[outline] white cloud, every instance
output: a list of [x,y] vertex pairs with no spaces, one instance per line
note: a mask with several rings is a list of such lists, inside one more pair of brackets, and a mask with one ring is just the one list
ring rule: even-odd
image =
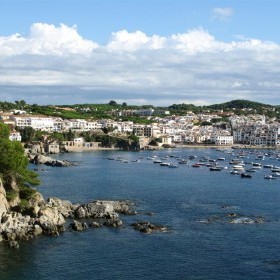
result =
[[155,35],[151,37],[149,37],[144,33],[140,31],[138,31],[130,33],[126,30],[122,30],[111,34],[111,41],[107,44],[107,49],[111,51],[119,50],[124,51],[134,51],[140,48],[153,49],[160,49],[164,47],[165,38],[158,36]]
[[246,39],[229,42],[219,41],[207,31],[200,28],[164,37],[157,35],[150,36],[141,31],[130,32],[123,30],[113,33],[107,44],[101,45],[81,37],[78,32],[77,27],[69,27],[63,24],[59,26],[38,23],[32,25],[29,33],[25,36],[17,34],[0,38],[0,99],[14,96],[14,100],[25,99],[32,103],[57,103],[106,102],[111,99],[124,101],[129,103],[136,102],[168,105],[185,100],[195,104],[210,103],[217,103],[239,97],[260,101],[267,99],[274,103],[280,103],[278,92],[279,88],[280,60],[280,48],[277,44],[256,39]]
[[22,35],[17,33],[8,37],[0,37],[0,49],[2,55],[10,55],[33,54],[44,55],[51,54],[55,55],[76,54],[76,53],[83,54],[88,54],[94,49],[98,47],[98,45],[92,41],[83,39],[77,32],[76,26],[69,27],[61,23],[59,27],[52,25],[40,23],[36,23],[31,26],[29,34],[25,37]]
[[229,7],[221,8],[218,7],[213,9],[214,18],[216,18],[221,20],[230,19],[228,18],[232,17],[233,13],[233,9]]

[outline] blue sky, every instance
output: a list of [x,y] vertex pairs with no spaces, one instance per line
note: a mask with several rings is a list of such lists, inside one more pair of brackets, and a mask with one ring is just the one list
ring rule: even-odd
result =
[[176,103],[213,104],[241,98],[273,104],[280,104],[279,90],[280,86],[280,54],[279,21],[280,1],[274,0],[233,0],[229,1],[201,0],[101,0],[0,0],[0,100],[12,101],[24,98],[27,102],[40,104],[105,103],[112,99],[130,104],[170,105]]

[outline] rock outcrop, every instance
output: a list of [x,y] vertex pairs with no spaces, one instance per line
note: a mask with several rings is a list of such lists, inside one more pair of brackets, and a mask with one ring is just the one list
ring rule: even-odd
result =
[[230,223],[235,224],[257,224],[264,223],[264,219],[261,217],[254,218],[246,217],[239,217],[241,218],[237,218],[230,221]]
[[83,223],[80,222],[76,220],[74,220],[70,225],[70,229],[72,229],[74,231],[82,231],[88,228],[88,226],[85,222]]
[[40,227],[36,225],[36,219],[32,218],[28,215],[22,215],[21,213],[13,212],[6,212],[6,213],[2,215],[1,223],[0,228],[0,232],[3,238],[8,241],[21,240],[27,240],[31,238],[35,235],[41,234],[42,232]]
[[47,204],[51,207],[56,207],[61,214],[62,214],[64,218],[74,217],[74,211],[80,206],[77,204],[72,204],[70,201],[66,200],[62,200],[58,198],[54,197],[51,197],[47,199]]
[[[133,204],[128,201],[114,201],[96,200],[83,205],[73,204],[69,201],[59,199],[55,197],[51,197],[45,201],[42,195],[36,191],[31,198],[25,201],[25,207],[23,212],[19,204],[12,207],[6,197],[6,190],[0,180],[0,241],[6,241],[10,247],[15,248],[19,246],[18,240],[28,240],[38,235],[42,234],[55,236],[66,230],[66,219],[70,218],[74,219],[69,225],[68,229],[75,231],[83,231],[89,227],[94,228],[100,228],[102,225],[110,227],[119,228],[123,226],[123,222],[120,218],[120,215],[131,215],[136,213],[133,209]],[[142,232],[147,233],[158,231],[163,232],[167,230],[165,227],[152,224],[148,222],[140,222],[133,224],[134,228]]]
[[135,214],[135,212],[131,210],[131,206],[132,206],[129,202],[125,201],[109,201],[97,200],[86,204],[84,204],[76,208],[75,213],[75,217],[80,218],[97,218],[114,219],[118,219],[119,215],[118,213],[122,214],[129,215]]
[[2,216],[2,214],[7,212],[9,208],[9,204],[6,197],[6,191],[4,187],[1,178],[0,181],[0,221]]
[[132,210],[132,204],[127,201],[111,201],[97,200],[83,205],[73,204],[69,201],[52,197],[45,201],[40,193],[36,192],[28,202],[30,215],[25,215],[21,213],[9,210],[9,205],[5,196],[5,190],[2,185],[0,189],[4,203],[2,208],[0,224],[0,236],[2,240],[10,241],[23,240],[27,240],[41,234],[52,235],[58,235],[65,230],[66,219],[69,218],[82,219],[89,218],[99,220],[97,221],[93,220],[89,224],[75,220],[70,225],[70,229],[77,231],[81,231],[89,227],[88,226],[97,228],[101,226],[100,221],[106,226],[115,227],[120,227],[124,224],[120,219],[119,214],[135,214]]
[[[75,208],[69,201],[65,201],[55,198],[51,198],[46,202],[40,193],[36,192],[34,196],[28,201],[29,211],[32,216],[13,211],[10,210],[8,202],[4,200],[5,207],[1,205],[2,212],[0,218],[0,239],[9,241],[20,240],[27,240],[37,235],[45,234],[48,235],[57,235],[65,230],[66,217],[72,215]],[[5,195],[4,191],[2,195]]]
[[61,167],[65,167],[72,166],[73,164],[67,161],[63,160],[54,159],[51,157],[45,155],[39,154],[33,155],[35,154],[29,154],[28,156],[31,163],[36,164],[44,164],[48,166]]
[[155,232],[166,232],[169,230],[164,226],[160,225],[156,225],[146,221],[139,221],[141,222],[137,222],[130,225],[136,230],[137,230],[143,233],[147,233],[147,234]]

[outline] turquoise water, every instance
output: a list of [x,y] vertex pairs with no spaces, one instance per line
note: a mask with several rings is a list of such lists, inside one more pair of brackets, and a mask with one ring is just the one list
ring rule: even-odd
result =
[[[27,242],[21,242],[19,250],[15,250],[0,246],[0,279],[184,279],[209,280],[278,279],[280,274],[280,245],[279,241],[280,223],[280,177],[275,180],[266,180],[262,177],[269,171],[264,168],[252,174],[253,178],[249,179],[229,174],[229,169],[211,173],[207,167],[194,168],[190,165],[203,156],[212,158],[225,157],[227,161],[219,163],[228,167],[228,161],[235,156],[212,149],[191,149],[175,150],[132,152],[106,151],[60,155],[59,158],[75,161],[77,166],[66,168],[45,167],[46,172],[40,172],[42,183],[39,189],[45,197],[54,196],[69,200],[73,203],[85,203],[95,199],[129,199],[135,202],[138,215],[122,217],[125,227],[118,229],[104,227],[97,229],[89,229],[83,232],[66,232],[57,237],[39,237]],[[160,158],[167,155],[186,157],[196,155],[196,159],[175,169],[159,166],[146,158],[155,154]],[[145,235],[136,231],[128,225],[138,220],[145,220],[165,225],[170,228],[170,232]],[[261,224],[231,224],[227,213],[236,213],[253,219],[260,216],[266,221]],[[267,157],[259,163],[280,165],[279,161]],[[105,159],[119,157],[127,159],[128,163]],[[255,161],[255,155],[249,154],[243,161]],[[177,162],[173,157],[164,161]],[[130,162],[141,157],[140,162]],[[202,223],[209,218],[212,223]],[[154,212],[152,216],[146,215],[147,212]]]

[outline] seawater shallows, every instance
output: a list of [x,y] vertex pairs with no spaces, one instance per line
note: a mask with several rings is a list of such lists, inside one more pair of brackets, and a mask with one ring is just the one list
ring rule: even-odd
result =
[[[44,167],[45,171],[39,173],[42,183],[38,190],[46,197],[53,196],[69,200],[73,203],[85,203],[95,199],[128,199],[134,201],[139,215],[122,217],[125,225],[121,230],[104,227],[97,229],[89,229],[83,232],[66,232],[58,237],[38,237],[31,241],[21,242],[19,250],[11,250],[0,244],[0,279],[111,279],[195,279],[232,280],[277,279],[280,274],[280,245],[279,241],[280,223],[280,177],[274,180],[264,180],[264,174],[268,171],[264,168],[252,174],[252,179],[231,175],[228,169],[213,173],[206,167],[193,168],[192,164],[204,156],[211,158],[225,157],[226,161],[218,163],[230,168],[228,161],[236,156],[212,149],[173,149],[169,150],[132,152],[104,151],[85,153],[62,154],[57,157],[77,162],[77,166],[62,168]],[[129,224],[140,220],[145,220],[164,225],[170,228],[170,232],[146,235],[135,231]],[[177,163],[177,157],[186,158],[192,155],[198,156],[186,164],[179,165],[179,168],[170,168],[156,164],[146,158],[154,155],[166,162]],[[265,223],[255,224],[231,224],[229,213],[254,219],[261,217]],[[277,160],[267,157],[260,163],[277,165]],[[246,162],[254,161],[255,155],[249,153]],[[154,212],[152,216],[144,214],[148,212]],[[117,157],[121,160],[107,160]]]

